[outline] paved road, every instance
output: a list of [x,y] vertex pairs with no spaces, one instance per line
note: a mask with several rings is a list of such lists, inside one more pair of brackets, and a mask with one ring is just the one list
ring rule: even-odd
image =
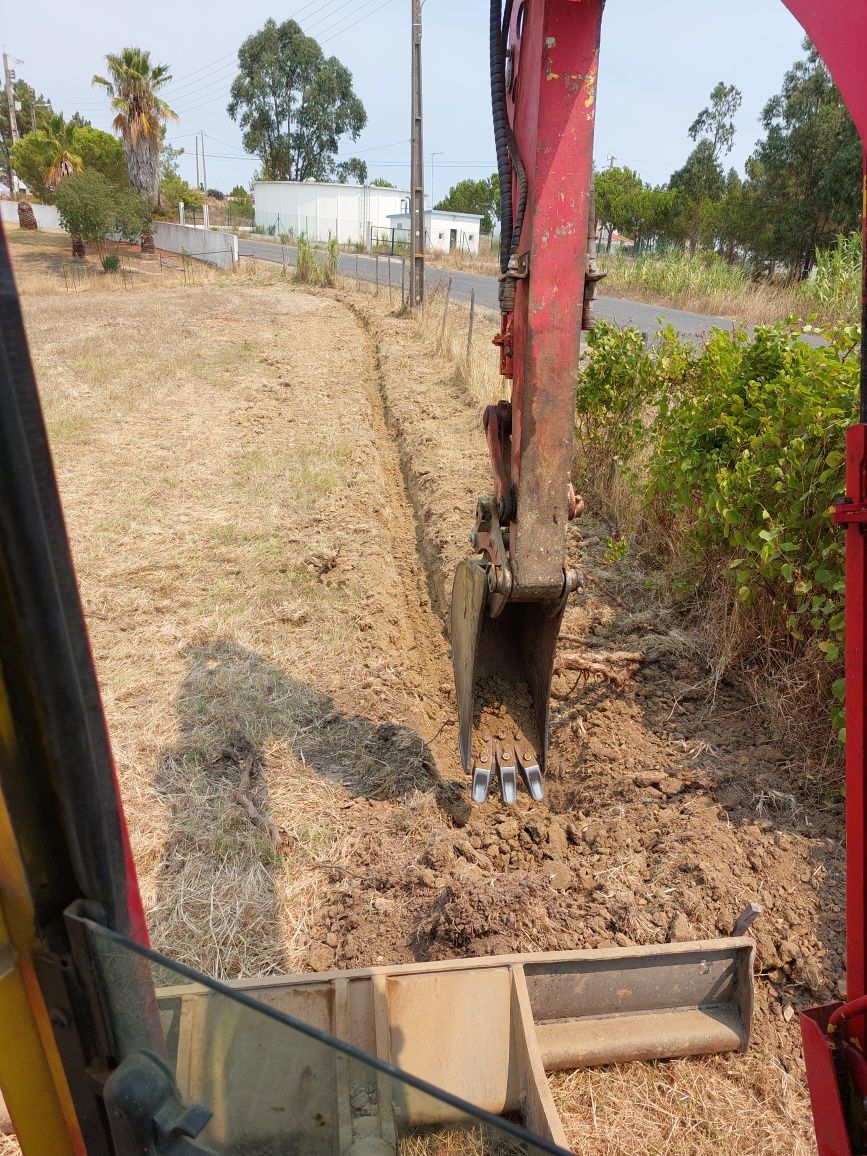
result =
[[[722,318],[621,299],[600,296],[596,303],[595,317],[624,326],[632,326],[651,334],[657,331],[660,318],[684,336],[700,336],[717,326],[727,328],[732,323]],[[469,302],[471,290],[475,289],[477,306],[494,310],[498,309],[497,280],[492,277],[427,266],[425,278],[426,291],[430,292],[440,283],[452,279],[451,295],[453,299]],[[370,256],[340,253],[340,272],[347,277],[357,277],[372,283],[376,278],[376,259]],[[283,263],[283,247],[273,242],[239,238],[239,255]],[[389,261],[391,265],[392,284],[399,288],[401,275],[401,258],[380,256],[378,260],[380,283],[387,283]],[[296,249],[286,246],[287,260],[295,264]]]

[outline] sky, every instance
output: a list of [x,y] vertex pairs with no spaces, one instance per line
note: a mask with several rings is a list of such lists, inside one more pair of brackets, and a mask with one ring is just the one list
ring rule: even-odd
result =
[[[104,71],[104,55],[131,43],[150,50],[153,60],[169,64],[173,78],[162,94],[181,119],[168,128],[168,140],[186,150],[179,163],[181,175],[195,184],[195,135],[203,130],[208,186],[226,190],[251,180],[258,161],[243,151],[240,131],[226,111],[238,45],[270,16],[279,21],[292,17],[352,71],[355,89],[368,112],[367,126],[356,142],[343,141],[339,157],[360,156],[368,163],[369,179],[380,176],[403,188],[409,171],[410,0],[287,0],[279,7],[265,0],[204,5],[153,0],[137,5],[92,1],[44,0],[36,20],[28,5],[7,0],[2,23],[3,45],[19,74],[68,116],[78,110],[98,128],[111,129],[107,97],[90,85],[92,74]],[[761,133],[758,119],[765,101],[779,89],[785,71],[801,54],[802,30],[779,0],[607,0],[600,58],[595,149],[596,165],[629,165],[651,184],[660,184],[682,164],[692,145],[686,130],[719,80],[737,85],[743,94],[734,148],[726,163],[741,169]],[[488,176],[495,168],[488,82],[488,5],[482,0],[423,0],[423,90],[425,182],[437,201],[461,178]]]

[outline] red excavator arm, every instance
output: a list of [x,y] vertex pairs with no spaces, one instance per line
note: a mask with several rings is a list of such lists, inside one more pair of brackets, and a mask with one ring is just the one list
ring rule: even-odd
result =
[[[462,763],[473,776],[473,799],[483,801],[496,771],[505,802],[514,802],[519,768],[533,797],[540,800],[547,754],[549,698],[555,648],[566,597],[580,584],[579,574],[564,567],[567,519],[581,511],[570,485],[575,378],[581,329],[586,327],[595,285],[591,183],[594,111],[603,0],[505,0],[492,0],[490,32],[491,90],[502,205],[499,351],[501,374],[511,382],[511,398],[487,409],[483,418],[495,483],[493,496],[480,499],[470,540],[476,555],[460,564],[455,576],[451,622]],[[867,1143],[865,1029],[867,1014],[867,853],[867,715],[867,325],[862,314],[862,367],[859,421],[847,437],[847,492],[835,515],[846,531],[847,922],[847,1002],[803,1013],[802,1034],[820,1154],[863,1152]],[[784,0],[823,56],[862,137],[867,140],[867,9],[864,0]],[[864,217],[867,222],[867,169],[865,165]],[[864,307],[867,311],[867,267],[865,263]]]

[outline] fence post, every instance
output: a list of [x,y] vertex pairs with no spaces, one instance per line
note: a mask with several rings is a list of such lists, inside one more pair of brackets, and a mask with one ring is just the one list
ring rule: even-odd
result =
[[401,308],[405,308],[405,255],[402,254],[401,259]]
[[379,274],[378,257],[378,252],[375,256],[375,277],[376,287],[375,294],[378,298],[379,292]]
[[452,282],[452,278],[449,277],[446,288],[444,310],[441,328],[441,332],[440,336],[441,342],[445,339],[447,319],[449,304],[449,299]]
[[468,329],[467,348],[467,359],[469,360],[471,353],[472,340],[473,334],[474,316],[475,294],[474,288],[471,288],[471,294]]
[[391,309],[392,303],[392,282],[391,257],[389,256],[387,264],[388,266],[388,279],[389,301],[389,306]]
[[356,287],[356,291],[359,291],[360,287],[359,280],[359,270],[358,257],[356,254],[355,263],[355,273]]

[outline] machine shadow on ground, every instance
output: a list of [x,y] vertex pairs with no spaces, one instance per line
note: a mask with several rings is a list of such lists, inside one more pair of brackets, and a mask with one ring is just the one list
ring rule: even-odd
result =
[[[178,745],[160,755],[156,787],[171,798],[182,766],[191,775],[206,774],[215,788],[236,792],[246,771],[250,798],[265,823],[270,822],[269,788],[282,790],[281,775],[296,778],[311,770],[329,782],[341,784],[350,795],[377,800],[402,799],[417,791],[434,791],[441,806],[451,813],[462,801],[455,798],[456,784],[442,779],[427,741],[412,728],[392,722],[379,722],[337,709],[332,698],[303,681],[290,676],[256,652],[228,639],[186,648],[188,670],[175,699],[180,735]],[[281,756],[288,752],[291,766],[281,767]]]

